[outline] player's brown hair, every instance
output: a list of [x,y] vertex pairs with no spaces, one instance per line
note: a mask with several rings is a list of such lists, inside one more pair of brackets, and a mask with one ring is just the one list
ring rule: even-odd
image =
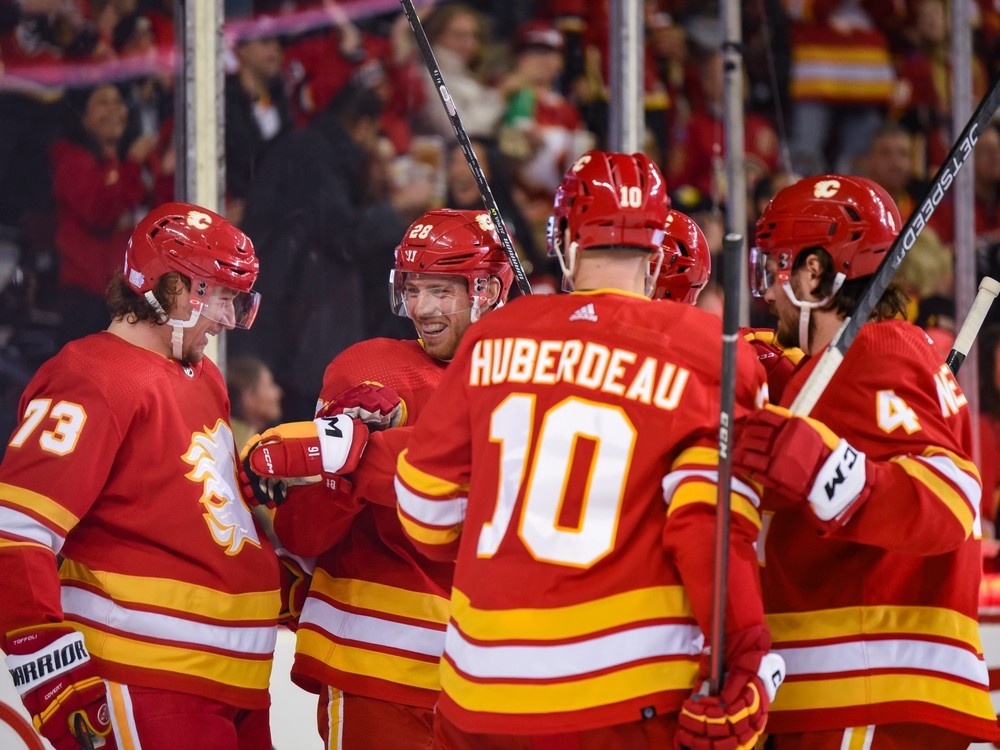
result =
[[[119,268],[106,289],[105,299],[107,308],[113,319],[122,319],[129,323],[147,321],[162,325],[167,322],[166,318],[149,303],[146,298],[133,290],[127,282]],[[179,295],[190,289],[190,283],[183,275],[176,272],[169,272],[162,275],[153,290],[153,294],[168,314],[171,312]]]
[[[908,297],[900,285],[893,281],[887,288],[872,310],[869,320],[876,321],[905,317]],[[871,275],[845,281],[825,309],[831,309],[845,316],[852,314],[869,283]],[[823,248],[815,247],[800,253],[795,260],[795,268],[801,267],[808,257],[815,255],[821,262],[823,269],[817,294],[821,296],[830,295],[837,272],[833,265],[832,257]]]

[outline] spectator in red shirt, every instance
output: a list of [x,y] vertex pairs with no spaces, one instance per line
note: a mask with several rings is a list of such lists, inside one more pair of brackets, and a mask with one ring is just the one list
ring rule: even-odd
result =
[[[692,112],[686,123],[680,128],[667,160],[667,183],[675,191],[688,187],[696,188],[699,195],[716,205],[725,203],[726,187],[724,178],[723,61],[720,48],[696,49],[704,96],[704,106]],[[750,190],[763,175],[777,171],[779,167],[779,140],[774,123],[759,113],[747,112],[745,116],[744,149],[744,161]]]
[[118,88],[106,83],[71,98],[81,107],[72,113],[68,136],[52,146],[53,185],[57,216],[56,241],[59,260],[60,305],[63,318],[61,336],[63,342],[107,328],[110,321],[104,302],[104,289],[122,262],[130,232],[143,208],[146,192],[140,167],[156,144],[156,136],[152,134],[138,138],[126,149],[123,139],[128,112]]

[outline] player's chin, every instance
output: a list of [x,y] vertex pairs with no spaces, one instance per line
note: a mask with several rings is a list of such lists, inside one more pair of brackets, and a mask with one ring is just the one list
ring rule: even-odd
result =
[[433,358],[444,361],[450,361],[453,357],[457,348],[457,343],[450,338],[424,340],[424,350]]

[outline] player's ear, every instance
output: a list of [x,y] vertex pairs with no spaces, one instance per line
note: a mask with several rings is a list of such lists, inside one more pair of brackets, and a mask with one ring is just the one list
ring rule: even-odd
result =
[[502,288],[500,280],[495,277],[490,277],[487,293],[487,307],[492,308],[496,306],[499,300]]

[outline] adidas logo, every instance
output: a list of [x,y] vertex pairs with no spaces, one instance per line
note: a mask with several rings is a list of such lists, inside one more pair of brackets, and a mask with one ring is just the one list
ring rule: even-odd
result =
[[598,317],[593,303],[589,303],[574,311],[569,318],[570,321],[583,320],[593,322],[598,322]]

